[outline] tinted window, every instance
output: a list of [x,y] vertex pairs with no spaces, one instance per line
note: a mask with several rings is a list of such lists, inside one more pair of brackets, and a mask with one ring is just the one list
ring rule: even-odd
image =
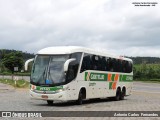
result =
[[68,69],[66,78],[68,82],[69,82],[74,79],[76,78],[79,66],[79,65],[81,58],[82,53],[74,53],[70,55],[70,58],[75,58],[76,60],[70,63]]
[[85,52],[83,59],[81,68],[81,72],[88,70],[93,70],[104,71],[117,72],[121,72],[128,73],[132,72],[132,63],[128,61],[123,60],[114,58],[109,58],[102,56],[95,55],[91,54],[86,54]]
[[90,55],[86,54],[84,54],[84,55],[81,68],[81,72],[85,71],[86,70],[90,70],[91,68],[91,64]]

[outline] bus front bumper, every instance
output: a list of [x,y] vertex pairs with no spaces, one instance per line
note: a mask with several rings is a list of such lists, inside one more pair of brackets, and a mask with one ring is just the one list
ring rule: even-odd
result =
[[30,91],[30,95],[31,99],[35,99],[44,100],[55,100],[66,101],[67,100],[66,97],[65,91],[58,92],[58,93],[49,94],[43,93],[45,94],[39,93],[37,93],[31,90]]

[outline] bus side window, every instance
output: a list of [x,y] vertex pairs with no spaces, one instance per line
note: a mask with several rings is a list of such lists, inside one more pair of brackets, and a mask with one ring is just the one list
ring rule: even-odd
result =
[[109,65],[108,68],[109,66],[109,71],[113,72],[113,59],[111,58],[109,58],[108,62],[109,60]]
[[119,72],[123,72],[122,60],[119,60]]
[[106,68],[105,71],[108,71],[108,62],[109,64],[108,59],[110,58],[106,57],[105,58],[106,63],[105,68]]
[[130,72],[134,71],[133,70],[133,65],[131,61],[130,63]]
[[90,60],[90,56],[88,55],[84,55],[81,68],[80,72],[87,71],[85,70],[90,70],[91,66]]
[[113,60],[113,72],[117,72],[117,66],[118,68],[117,64],[117,60],[115,58],[111,60]]
[[85,64],[85,70],[90,70],[90,56],[88,55],[84,58]]
[[95,66],[96,68],[95,63],[95,55],[91,55],[91,70],[95,70]]
[[121,62],[118,58],[117,60],[117,64],[116,62],[117,70],[117,72],[121,72]]
[[99,70],[99,66],[100,68],[99,63],[99,56],[93,55],[91,57],[91,70]]
[[97,66],[97,70],[103,71],[102,68],[102,57],[100,56],[98,56]]
[[123,59],[122,64],[122,72],[125,73],[126,69],[125,65],[125,61]]
[[127,63],[127,73],[133,72],[132,71],[132,64],[129,60]]
[[128,61],[126,61],[125,64],[125,72],[128,73],[129,69],[128,70],[129,66]]
[[75,53],[71,54],[71,57],[69,58],[76,58],[76,60],[70,63],[69,66],[67,73],[67,81],[70,81],[76,78],[79,66],[79,65],[81,58],[82,53]]
[[106,71],[107,69],[107,62],[105,57],[102,57],[101,62],[101,69],[102,71]]

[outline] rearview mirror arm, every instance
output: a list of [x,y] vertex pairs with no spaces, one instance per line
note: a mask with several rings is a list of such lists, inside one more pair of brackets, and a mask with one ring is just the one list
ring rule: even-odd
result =
[[75,58],[71,58],[73,59],[68,59],[64,64],[64,72],[67,72],[68,70],[69,63],[76,60]]

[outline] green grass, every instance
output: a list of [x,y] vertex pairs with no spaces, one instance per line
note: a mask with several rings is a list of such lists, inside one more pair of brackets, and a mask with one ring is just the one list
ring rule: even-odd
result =
[[29,88],[29,82],[24,80],[17,80],[15,85],[15,81],[14,80],[6,79],[0,79],[0,83],[7,84],[17,88]]
[[[30,76],[30,73],[27,73],[15,72],[14,75],[21,76]],[[0,73],[0,75],[12,75],[12,73],[10,72],[4,72]]]

